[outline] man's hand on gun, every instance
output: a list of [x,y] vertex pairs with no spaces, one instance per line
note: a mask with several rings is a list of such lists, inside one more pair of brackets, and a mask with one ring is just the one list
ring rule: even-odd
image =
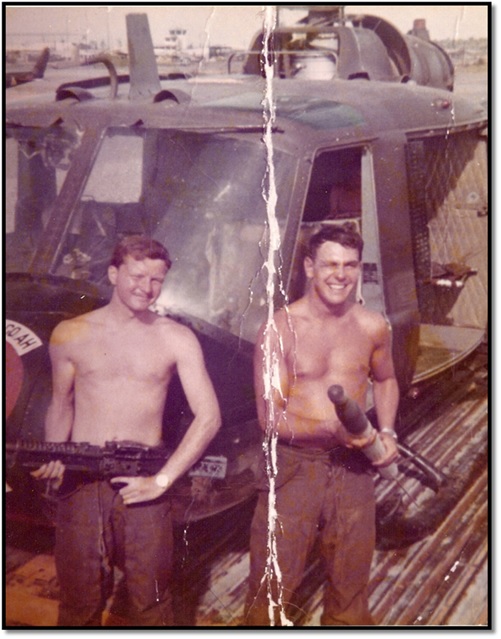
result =
[[64,464],[60,460],[55,460],[42,465],[41,467],[36,470],[31,472],[31,476],[38,480],[48,480],[55,491],[61,486],[65,470]]
[[115,477],[110,480],[112,484],[125,485],[121,487],[118,492],[121,495],[125,505],[129,505],[146,501],[150,501],[158,498],[166,491],[167,487],[161,487],[156,483],[156,476],[140,477]]
[[161,471],[170,454],[168,450],[161,447],[150,447],[132,442],[106,442],[104,446],[92,445],[87,442],[36,442],[19,440],[7,444],[7,457],[9,466],[19,465],[29,469],[32,477],[37,480],[45,480],[49,491],[57,492],[62,486],[64,473],[75,471],[79,474],[83,473],[94,479],[107,479],[122,497],[126,505],[154,500],[161,496],[172,483],[167,475]]
[[[158,486],[155,480],[155,476],[149,476],[147,477],[115,477],[110,480],[112,484],[118,484],[117,488],[122,485],[118,491],[122,497],[125,504],[128,505],[156,499],[165,492],[165,488]],[[50,484],[52,489],[56,490],[61,486],[65,470],[65,466],[60,460],[51,461],[30,473],[36,480],[47,480]]]
[[374,443],[376,437],[379,437],[384,445],[385,455],[376,461],[372,461],[372,464],[376,467],[386,467],[398,459],[399,453],[395,439],[390,434],[378,432],[374,428],[371,432],[369,436],[355,436],[351,434],[342,426],[344,445],[348,448],[360,450],[362,453],[364,448]]
[[384,445],[387,454],[379,460],[371,462],[376,468],[389,466],[392,463],[398,460],[399,456],[399,453],[396,440],[389,434],[383,432],[379,432],[378,435]]
[[381,474],[387,478],[395,478],[398,471],[397,467],[392,465],[398,457],[398,449],[396,443],[396,435],[392,429],[383,428],[379,433],[370,423],[361,407],[354,400],[347,396],[342,386],[338,385],[333,385],[328,388],[327,393],[335,408],[336,413],[343,427],[343,433],[345,437],[345,443],[347,447],[359,449],[368,457]]

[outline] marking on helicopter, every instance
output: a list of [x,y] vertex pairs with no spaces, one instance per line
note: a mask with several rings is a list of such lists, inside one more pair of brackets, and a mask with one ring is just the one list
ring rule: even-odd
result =
[[227,458],[223,456],[206,456],[189,471],[188,475],[192,477],[206,477],[214,479],[223,479],[226,477],[227,467]]
[[20,323],[6,319],[6,340],[15,350],[17,354],[21,356],[26,354],[39,347],[43,344],[42,340],[29,328]]

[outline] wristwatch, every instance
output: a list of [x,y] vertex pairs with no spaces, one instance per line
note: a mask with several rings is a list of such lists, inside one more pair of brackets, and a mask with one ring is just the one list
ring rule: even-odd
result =
[[170,482],[169,483],[169,478],[166,474],[162,473],[155,475],[155,483],[161,488],[166,489],[168,486]]
[[383,428],[378,432],[387,434],[389,435],[396,441],[398,441],[398,436],[395,430],[393,429],[385,428]]

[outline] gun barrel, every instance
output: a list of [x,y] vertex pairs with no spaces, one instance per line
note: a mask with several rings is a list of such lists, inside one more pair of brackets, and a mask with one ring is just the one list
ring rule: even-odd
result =
[[336,405],[341,404],[345,402],[347,398],[343,388],[341,385],[331,385],[328,389],[327,393],[328,393],[329,398],[332,402],[332,403]]
[[[372,428],[369,421],[360,407],[355,401],[347,396],[342,386],[338,385],[333,385],[329,387],[327,392],[330,400],[333,402],[337,416],[345,427],[351,434],[363,436],[368,429]],[[367,431],[367,436],[370,434]]]
[[[334,405],[337,416],[348,432],[353,435],[361,437],[369,437],[374,430],[373,427],[360,407],[355,401],[347,396],[342,386],[338,385],[333,385],[328,388],[328,396]],[[377,434],[373,443],[363,448],[362,451],[371,461],[377,461],[385,456],[385,448],[383,443]],[[389,466],[379,469],[380,474],[387,479],[392,479],[396,478],[398,471],[397,464],[393,463]]]

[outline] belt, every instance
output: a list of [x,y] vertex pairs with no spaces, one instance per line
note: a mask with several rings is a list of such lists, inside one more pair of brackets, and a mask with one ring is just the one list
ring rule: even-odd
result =
[[332,464],[334,466],[341,466],[356,474],[361,474],[366,473],[373,468],[372,465],[365,455],[360,451],[348,448],[342,445],[338,445],[328,450],[317,448],[309,448],[295,445],[286,441],[278,440],[278,447],[284,450],[289,450],[299,457],[305,459],[312,461],[317,460]]

